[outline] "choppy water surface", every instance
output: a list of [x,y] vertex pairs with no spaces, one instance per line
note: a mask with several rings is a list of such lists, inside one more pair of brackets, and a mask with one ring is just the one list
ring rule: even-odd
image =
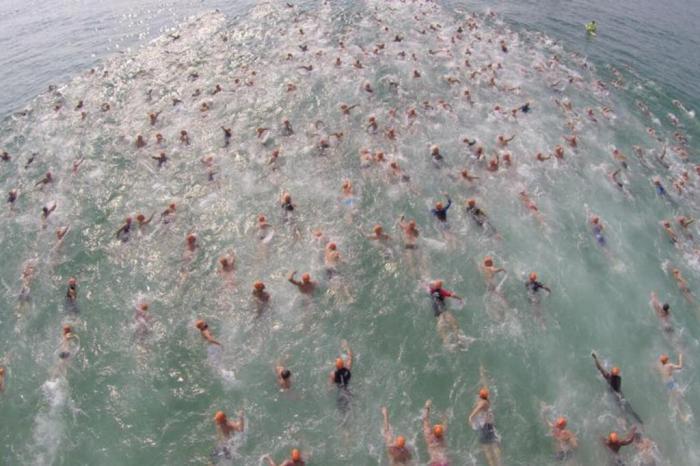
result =
[[[594,368],[589,352],[597,350],[604,364],[622,367],[625,394],[640,417],[658,464],[697,465],[697,364],[700,309],[692,296],[684,297],[670,272],[676,266],[695,291],[700,267],[695,239],[683,233],[674,216],[698,216],[694,139],[699,135],[691,101],[677,102],[656,84],[639,79],[635,69],[598,66],[542,33],[513,28],[499,17],[431,4],[369,1],[345,6],[261,4],[234,20],[219,12],[202,14],[144,48],[116,56],[41,95],[0,126],[3,193],[17,188],[17,200],[2,213],[0,353],[8,377],[0,401],[2,461],[11,464],[207,464],[217,444],[213,414],[244,412],[246,431],[229,442],[232,464],[259,465],[267,452],[280,461],[294,447],[302,448],[308,464],[386,464],[379,407],[387,405],[396,431],[405,435],[419,465],[429,461],[419,424],[422,406],[432,398],[435,418],[446,421],[450,464],[485,464],[477,436],[465,420],[482,382],[489,384],[505,465],[557,464],[544,417],[566,416],[581,445],[572,464],[604,464],[610,459],[599,438],[612,430],[624,432],[636,422],[617,407]],[[349,412],[341,413],[327,379],[344,338],[355,354]],[[434,277],[466,299],[449,304],[460,330],[436,322],[425,286]],[[685,354],[685,369],[675,375],[685,401],[672,405],[654,364],[660,353]],[[291,270],[308,271],[320,284],[314,299],[303,298],[286,279]],[[665,334],[648,302],[651,290],[671,305],[674,335]],[[417,220],[420,235],[417,250],[405,250],[397,222],[402,215]],[[466,199],[475,197],[497,232],[481,230],[464,210]],[[126,216],[156,214],[152,223],[119,239],[115,235]],[[553,291],[533,304],[523,286],[531,270]],[[329,279],[322,259],[326,242],[336,242],[342,258],[336,275]],[[507,271],[489,288],[479,266],[487,254]],[[249,294],[254,280],[264,280],[273,299],[260,311]],[[273,366],[281,361],[293,371],[293,390],[279,392]],[[77,336],[68,359],[59,359],[62,323],[72,325]],[[447,193],[454,200],[445,229],[429,211]],[[223,348],[208,347],[193,325],[204,318]],[[69,276],[78,279],[77,310],[64,301]],[[392,236],[385,246],[366,239],[377,222]],[[594,213],[603,221],[605,245],[598,243],[588,222]],[[643,452],[631,445],[621,453],[629,464],[643,464]],[[290,192],[297,207],[290,215],[279,207],[281,193]],[[219,257],[234,255],[235,273],[220,274]],[[679,239],[675,246],[658,223],[669,218]],[[549,155],[561,144],[565,156],[538,162],[536,154]],[[262,236],[256,226],[258,214],[266,215],[271,226]],[[187,254],[185,236],[196,233],[198,250]],[[148,302],[150,319],[135,318],[135,307]],[[521,191],[539,206],[537,215],[524,206]],[[656,175],[669,193],[658,195],[651,181]],[[351,198],[340,193],[345,179],[354,185]],[[163,221],[160,214],[173,202],[177,212]],[[479,179],[465,181],[460,173],[464,168]],[[59,243],[55,230],[71,227]],[[608,176],[619,168],[620,187]],[[430,157],[436,144],[444,160]],[[57,207],[45,220],[40,209]],[[168,159],[161,167],[155,159],[163,152]],[[530,112],[515,111],[529,101]],[[50,170],[53,182],[40,182]],[[565,140],[576,134],[576,148]],[[505,147],[497,137],[513,138]]]

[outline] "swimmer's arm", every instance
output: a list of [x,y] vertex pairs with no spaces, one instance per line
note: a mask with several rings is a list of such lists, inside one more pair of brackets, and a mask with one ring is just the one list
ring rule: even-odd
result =
[[348,370],[352,369],[353,358],[353,354],[351,349],[348,344],[344,339],[341,343],[341,344],[343,348],[347,353],[347,359],[346,363]]
[[431,400],[427,400],[424,406],[422,416],[422,420],[423,434],[427,442],[429,442],[431,432],[430,419],[430,412],[432,404]]
[[238,413],[239,418],[238,420],[233,422],[232,425],[233,429],[237,432],[243,432],[245,427],[244,413],[241,409]]
[[678,358],[678,364],[671,364],[670,367],[674,370],[679,370],[683,368],[683,357],[682,353],[679,353]]
[[301,282],[296,280],[293,278],[296,273],[296,271],[292,271],[288,277],[288,281],[298,287],[299,287],[303,284]]
[[595,364],[596,367],[604,378],[608,379],[609,376],[607,372],[600,364],[596,354],[597,353],[593,352],[591,354],[594,360]]
[[636,426],[633,426],[631,430],[626,438],[620,441],[621,446],[622,445],[627,445],[631,444],[634,440],[634,438],[637,428]]
[[550,295],[551,293],[551,289],[547,286],[543,284],[542,283],[542,288],[546,290]]
[[450,207],[452,205],[452,201],[450,197],[446,195],[447,200],[448,202],[444,210],[447,211]]
[[381,409],[383,417],[383,428],[382,433],[384,437],[385,443],[389,446],[392,441],[392,429],[388,417],[388,413],[387,408],[383,406]]
[[472,411],[469,415],[468,417],[468,421],[470,425],[473,424],[473,418],[480,412],[481,408],[481,404],[479,401],[474,407]]
[[266,462],[268,466],[277,466],[275,462],[272,459],[269,454],[266,454],[263,458]]

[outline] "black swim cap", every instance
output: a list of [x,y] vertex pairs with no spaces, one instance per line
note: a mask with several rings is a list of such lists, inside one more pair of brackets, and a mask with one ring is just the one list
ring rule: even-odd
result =
[[288,369],[284,369],[281,373],[282,380],[283,379],[287,380],[290,376],[291,378],[291,373]]
[[665,303],[664,303],[662,307],[663,310],[667,312],[668,312],[670,308],[669,304]]

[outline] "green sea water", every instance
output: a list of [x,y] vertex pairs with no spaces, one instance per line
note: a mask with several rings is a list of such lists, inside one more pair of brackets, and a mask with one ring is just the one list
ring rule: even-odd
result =
[[[667,269],[678,266],[694,290],[700,268],[693,240],[674,248],[657,222],[681,214],[697,216],[697,176],[693,169],[697,120],[672,104],[697,87],[679,77],[652,81],[647,70],[604,60],[605,30],[590,46],[593,60],[587,60],[578,46],[554,41],[558,34],[515,22],[508,7],[494,18],[478,15],[480,39],[470,45],[473,69],[500,61],[499,84],[517,91],[496,90],[463,68],[465,43],[448,41],[476,5],[438,6],[393,2],[354,4],[257,5],[240,18],[210,12],[179,26],[176,40],[166,35],[142,48],[109,59],[27,104],[25,114],[10,114],[0,128],[0,147],[13,157],[2,165],[2,191],[19,188],[15,209],[2,212],[0,355],[8,376],[0,400],[0,463],[5,464],[208,464],[217,442],[212,417],[217,410],[245,412],[246,431],[231,442],[232,459],[220,464],[258,465],[268,451],[279,461],[294,447],[302,449],[309,465],[385,464],[380,407],[387,405],[395,430],[406,436],[419,465],[429,462],[419,425],[422,405],[432,398],[436,419],[445,419],[451,465],[485,464],[476,435],[465,420],[486,370],[505,465],[557,464],[542,416],[566,415],[580,443],[576,464],[606,464],[609,458],[598,437],[631,427],[596,373],[589,353],[595,349],[606,363],[622,367],[625,395],[644,421],[643,432],[658,445],[658,464],[697,465],[698,420],[681,421],[674,415],[654,363],[660,353],[684,352],[686,368],[677,375],[689,411],[697,411],[698,306],[685,301]],[[464,335],[462,348],[442,344],[425,285],[435,277],[466,299],[450,305]],[[344,338],[354,350],[351,409],[341,414],[327,379]],[[509,146],[515,165],[493,174],[471,156],[462,138],[476,138],[492,156],[498,135],[517,135]],[[127,215],[159,213],[172,201],[178,205],[174,223],[151,225],[124,244],[113,236]],[[358,152],[363,148],[382,150],[412,177],[409,183],[396,182],[379,163],[363,169]],[[64,375],[56,372],[61,324],[72,323],[81,342]],[[560,161],[536,162],[533,155],[563,143],[567,120],[574,121],[580,144]],[[478,268],[485,254],[508,270],[499,288],[508,303],[488,292]],[[500,238],[481,233],[464,213],[463,202],[476,196],[500,233]],[[338,277],[326,280],[317,229],[337,244],[343,258]],[[417,253],[405,252],[395,223],[402,214],[416,219],[422,234]],[[648,302],[652,290],[671,305],[676,337],[666,338]],[[532,269],[554,292],[541,301],[542,325],[523,285]],[[312,300],[301,298],[285,277],[292,270],[308,271],[321,282]],[[625,195],[607,179],[615,146],[628,156]],[[454,199],[447,233],[437,224],[429,209],[446,191]],[[264,279],[273,300],[260,316],[249,296],[253,280]],[[293,390],[280,393],[272,369],[281,360],[293,371]],[[193,325],[205,318],[224,348],[208,349]],[[148,301],[153,320],[145,337],[134,322],[134,307]],[[237,268],[232,284],[217,274],[219,256],[233,252]],[[515,119],[494,114],[495,104],[511,109],[529,99],[533,111]],[[78,315],[63,303],[68,277],[78,278]],[[545,221],[542,227],[517,199],[523,189],[536,201]],[[376,222],[394,238],[386,249],[365,239]],[[266,213],[275,233],[266,243],[257,240],[256,216]],[[673,155],[674,130],[688,135],[689,162]],[[598,245],[587,223],[592,212],[605,224],[606,247]],[[290,220],[281,213],[278,199],[283,190],[291,192],[298,207]],[[338,200],[344,179],[353,181],[357,199],[352,210]],[[21,273],[32,264],[31,301],[20,304]],[[195,231],[201,248],[190,262],[184,258],[185,235]],[[691,181],[684,194],[672,193],[671,181],[688,168]],[[431,144],[439,144],[447,165],[436,170],[429,158]],[[672,198],[657,197],[649,178],[660,175]],[[481,178],[471,185],[455,179],[464,166]],[[56,202],[57,208],[43,228],[40,207]],[[50,169],[55,182],[41,190],[34,185]],[[162,151],[171,158],[160,170],[150,157]],[[266,162],[275,147],[282,152],[277,170]],[[63,244],[56,244],[54,229],[71,226]],[[340,102],[359,105],[348,118],[338,111]],[[367,116],[375,115],[383,131],[367,131]],[[279,124],[286,116],[295,134],[283,137]],[[231,146],[224,147],[221,126],[232,127]],[[555,102],[570,100],[575,112],[567,115]],[[623,453],[629,464],[639,463],[633,446]],[[213,155],[213,182],[201,159]],[[189,147],[177,142],[182,128],[191,135]],[[147,136],[148,146],[135,149],[135,135]],[[654,115],[642,115],[635,102],[646,102]],[[656,160],[666,144],[668,170]],[[645,161],[635,158],[632,145],[644,147]],[[393,126],[400,137],[391,142],[383,132]],[[412,123],[405,112],[415,106],[420,116]],[[598,123],[586,119],[586,107],[594,108]],[[509,42],[507,56],[497,46],[501,37]],[[321,137],[332,141],[327,151],[317,148]],[[672,127],[668,113],[676,114],[682,127]],[[156,131],[166,138],[162,148],[154,143]],[[470,88],[473,106],[462,97],[464,87]],[[147,114],[162,111],[153,128]],[[614,113],[608,120],[599,111],[605,105]],[[400,51],[417,54],[415,60],[398,57]],[[74,161],[83,158],[77,174],[70,173]],[[367,81],[375,88],[371,96],[361,88]],[[86,118],[73,108],[83,100]],[[255,135],[260,127],[271,128],[261,139]],[[458,77],[460,84],[448,85],[446,76]],[[661,141],[646,134],[653,127]],[[332,66],[337,55],[345,65]]]

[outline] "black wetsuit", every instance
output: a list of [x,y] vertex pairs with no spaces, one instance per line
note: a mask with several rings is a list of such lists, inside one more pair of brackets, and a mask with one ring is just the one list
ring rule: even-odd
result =
[[466,211],[474,221],[476,223],[482,228],[487,222],[487,217],[485,213],[478,207],[474,206],[475,207],[467,207]]
[[340,388],[347,389],[351,378],[351,373],[349,369],[343,367],[336,370],[334,374],[334,383]]
[[546,289],[545,285],[538,281],[529,281],[525,284],[528,289],[528,290],[534,293],[535,293],[541,289]]
[[446,206],[444,208],[440,209],[431,209],[432,214],[437,217],[438,220],[443,221],[443,222],[447,220],[447,212],[450,207],[452,203],[451,199],[448,198],[448,202]]
[[282,208],[286,211],[293,211],[294,209],[294,207],[292,203],[290,202],[285,202],[282,204]]

